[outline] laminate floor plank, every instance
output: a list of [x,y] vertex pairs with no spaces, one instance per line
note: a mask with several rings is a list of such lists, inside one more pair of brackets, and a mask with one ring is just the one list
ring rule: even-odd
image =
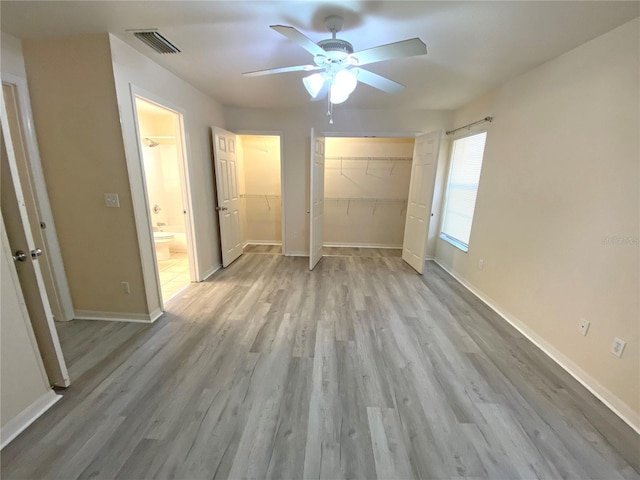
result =
[[336,248],[310,272],[307,258],[281,256],[279,247],[255,245],[231,265],[200,284],[191,285],[167,303],[165,314],[152,325],[77,320],[56,325],[72,378],[72,386],[62,392],[64,397],[0,453],[2,479],[168,479],[257,478],[284,479],[317,478],[444,479],[640,479],[640,437],[542,352],[431,261],[427,263],[424,276],[416,275],[392,249]]

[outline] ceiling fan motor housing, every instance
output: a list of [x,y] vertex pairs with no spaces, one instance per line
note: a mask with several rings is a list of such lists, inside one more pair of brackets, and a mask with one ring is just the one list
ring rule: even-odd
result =
[[329,39],[323,40],[317,43],[317,45],[327,52],[327,56],[331,62],[341,62],[354,52],[352,44],[344,40],[335,38],[336,39]]

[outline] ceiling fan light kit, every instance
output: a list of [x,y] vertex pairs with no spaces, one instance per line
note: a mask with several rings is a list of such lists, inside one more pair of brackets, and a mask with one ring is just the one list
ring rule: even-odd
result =
[[403,90],[404,86],[394,81],[359,67],[368,64],[393,59],[427,54],[426,45],[418,38],[410,39],[355,52],[352,44],[345,40],[336,38],[336,34],[342,29],[343,21],[342,17],[333,15],[326,18],[325,22],[333,37],[315,43],[295,28],[288,26],[272,25],[271,28],[296,43],[314,56],[314,65],[299,65],[244,73],[245,76],[257,76],[298,71],[323,71],[304,77],[301,81],[313,100],[320,100],[328,94],[328,117],[332,115],[332,105],[345,102],[354,91],[359,81],[387,93],[397,93]]

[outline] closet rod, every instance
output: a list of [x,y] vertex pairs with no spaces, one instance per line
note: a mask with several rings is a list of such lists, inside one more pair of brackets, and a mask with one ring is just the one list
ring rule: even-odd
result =
[[470,129],[471,127],[482,123],[489,122],[489,123],[493,121],[493,117],[491,116],[487,116],[482,119],[475,122],[456,128],[452,130],[446,131],[446,135],[450,135],[458,131],[467,128],[465,129]]

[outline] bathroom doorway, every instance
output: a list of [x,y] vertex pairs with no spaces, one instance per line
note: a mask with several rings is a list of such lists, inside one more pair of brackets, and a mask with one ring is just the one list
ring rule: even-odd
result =
[[136,95],[136,110],[138,123],[139,141],[144,173],[150,223],[153,235],[157,274],[161,289],[162,299],[164,304],[189,285],[193,278],[193,258],[190,222],[187,214],[189,202],[188,177],[184,151],[182,114]]

